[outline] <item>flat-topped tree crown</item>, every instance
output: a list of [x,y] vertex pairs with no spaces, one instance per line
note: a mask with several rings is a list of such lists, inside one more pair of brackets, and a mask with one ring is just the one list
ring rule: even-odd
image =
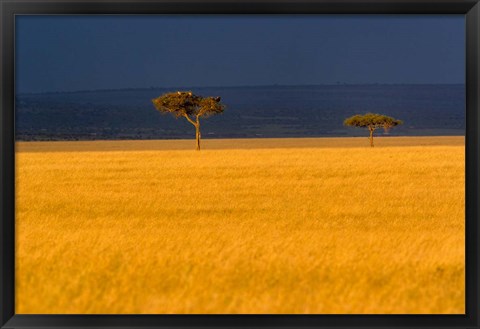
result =
[[162,113],[170,113],[176,117],[185,117],[196,129],[196,134],[197,150],[200,150],[200,140],[201,136],[200,129],[200,117],[209,117],[209,116],[222,113],[226,106],[220,103],[221,99],[220,97],[204,97],[196,95],[189,91],[176,91],[178,92],[167,93],[159,97],[152,100],[152,102],[156,109]]
[[152,100],[154,105],[157,110],[163,113],[170,113],[177,117],[188,115],[194,115],[198,107],[201,97],[195,95],[191,92],[174,92],[165,94],[157,98]]
[[367,113],[363,115],[355,115],[344,120],[344,125],[349,126],[357,127],[368,128],[370,133],[370,144],[372,148],[374,146],[373,141],[373,134],[376,129],[383,128],[386,132],[393,127],[403,124],[403,121],[396,119],[392,117],[380,114],[372,113]]

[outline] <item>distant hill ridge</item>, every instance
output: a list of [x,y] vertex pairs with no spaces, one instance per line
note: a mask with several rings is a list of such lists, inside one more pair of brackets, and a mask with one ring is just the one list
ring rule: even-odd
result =
[[454,83],[446,84],[418,83],[365,83],[361,84],[355,83],[327,83],[325,84],[307,84],[293,85],[283,84],[261,85],[243,85],[221,86],[183,86],[163,87],[159,86],[153,87],[138,87],[98,89],[85,89],[66,91],[55,91],[33,92],[26,92],[18,93],[17,96],[35,95],[56,94],[86,93],[99,92],[131,91],[158,90],[179,90],[202,89],[220,89],[243,88],[268,88],[273,87],[284,88],[307,87],[336,86],[436,86],[462,86],[465,84],[458,84]]

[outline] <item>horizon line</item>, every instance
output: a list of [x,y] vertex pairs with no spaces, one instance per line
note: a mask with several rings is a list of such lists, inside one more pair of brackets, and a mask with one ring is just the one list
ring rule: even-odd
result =
[[176,91],[180,89],[198,89],[221,88],[251,88],[274,87],[306,87],[329,86],[377,86],[388,85],[392,86],[411,85],[465,85],[465,83],[455,83],[450,83],[335,83],[313,84],[275,84],[253,85],[244,85],[214,86],[175,86],[163,87],[159,86],[143,87],[136,87],[114,88],[109,89],[105,88],[93,89],[82,89],[66,91],[53,91],[31,92],[20,92],[14,96],[33,95],[56,94],[90,93],[88,92],[103,92],[126,91],[146,90],[165,89],[171,89]]

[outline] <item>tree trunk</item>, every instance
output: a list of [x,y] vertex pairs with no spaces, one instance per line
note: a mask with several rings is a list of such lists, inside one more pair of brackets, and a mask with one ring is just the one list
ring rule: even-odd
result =
[[200,129],[200,125],[198,122],[195,126],[196,130],[196,150],[199,151],[200,151],[200,140],[201,136]]
[[373,147],[374,147],[373,138],[374,129],[373,128],[369,128],[370,134],[369,141],[370,139],[370,146]]

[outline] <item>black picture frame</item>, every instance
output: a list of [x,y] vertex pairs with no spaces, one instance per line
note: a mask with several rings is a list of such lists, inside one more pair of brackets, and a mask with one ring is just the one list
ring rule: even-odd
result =
[[[425,327],[446,328],[479,328],[479,269],[480,259],[479,240],[480,236],[478,204],[480,200],[479,187],[479,173],[480,87],[479,83],[480,73],[480,5],[477,0],[303,0],[267,0],[251,1],[215,0],[165,0],[83,1],[43,0],[34,1],[14,0],[0,0],[1,25],[1,66],[0,97],[1,103],[0,165],[1,169],[0,184],[0,204],[1,214],[0,237],[0,290],[1,294],[0,309],[0,328],[68,328],[72,327],[99,328],[201,328],[228,328],[237,327],[260,328],[268,327],[285,328],[313,327],[318,328],[348,328],[365,327],[388,328],[421,328]],[[15,116],[14,25],[16,15],[33,14],[161,14],[363,14],[464,14],[466,18],[466,148],[466,173],[466,315],[460,315],[17,315],[14,308],[15,302],[15,150],[14,120]]]

